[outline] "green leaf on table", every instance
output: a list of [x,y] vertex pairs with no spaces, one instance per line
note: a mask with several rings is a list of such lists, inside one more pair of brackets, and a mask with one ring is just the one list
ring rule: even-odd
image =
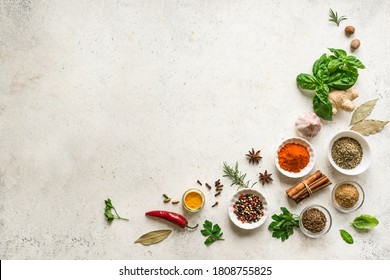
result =
[[374,108],[378,99],[373,99],[375,100],[370,100],[364,103],[355,109],[352,116],[350,125],[353,125],[363,120],[369,116]]
[[[104,214],[106,217],[108,222],[112,222],[115,219],[120,219],[128,221],[128,219],[126,218],[120,217],[115,208],[112,204],[111,200],[109,198],[103,202],[105,202],[105,209]],[[113,210],[115,213],[115,214],[112,212]]]
[[330,62],[330,60],[326,54],[323,54],[318,60],[317,59],[313,65],[312,70],[313,75],[316,76],[318,72],[322,65],[327,67]]
[[316,89],[316,94],[313,99],[313,108],[315,113],[320,117],[326,120],[332,120],[333,115],[332,112],[332,103],[331,105],[328,95],[328,91],[326,90],[329,90],[327,86],[325,86],[321,88],[317,90]]
[[147,246],[158,243],[162,241],[168,237],[171,234],[172,230],[158,230],[156,231],[152,231],[145,234],[138,238],[134,243],[139,243],[145,246]]
[[303,89],[310,90],[314,90],[318,87],[319,83],[316,77],[313,76],[308,74],[299,74],[296,79],[297,80],[297,84]]
[[340,234],[344,241],[349,244],[353,244],[354,242],[353,237],[346,231],[342,229],[340,230]]
[[358,132],[365,136],[371,135],[381,131],[385,126],[388,122],[389,121],[383,121],[368,119],[369,120],[364,120],[359,122],[355,124],[351,127],[351,130]]
[[200,231],[203,236],[207,237],[205,241],[204,240],[204,244],[208,246],[218,240],[225,240],[223,239],[222,238],[223,233],[221,230],[220,226],[217,224],[213,225],[211,221],[205,220],[203,225],[203,229]]
[[273,220],[268,227],[269,230],[272,231],[272,237],[279,239],[283,241],[287,240],[294,232],[293,228],[295,227],[299,227],[299,216],[291,213],[287,208],[283,207],[279,208],[281,209],[282,213],[278,215],[276,214],[272,215],[271,217]]
[[340,58],[342,59],[346,57],[347,55],[346,51],[345,51],[341,49],[328,48],[334,55],[336,58]]
[[379,224],[379,222],[375,217],[365,214],[363,214],[356,218],[352,221],[352,225],[357,229],[362,230],[369,230],[375,227]]
[[365,69],[365,67],[361,61],[354,56],[347,56],[346,59],[346,64],[349,66],[355,67],[361,69]]

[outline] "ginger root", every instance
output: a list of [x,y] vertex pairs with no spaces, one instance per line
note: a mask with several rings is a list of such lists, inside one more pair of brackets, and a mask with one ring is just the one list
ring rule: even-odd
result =
[[332,105],[332,112],[334,116],[340,108],[341,109],[348,112],[352,112],[356,107],[355,103],[354,105],[352,101],[352,100],[356,99],[359,95],[358,91],[354,88],[350,88],[346,90],[335,90],[330,92],[329,94],[329,98],[330,102]]

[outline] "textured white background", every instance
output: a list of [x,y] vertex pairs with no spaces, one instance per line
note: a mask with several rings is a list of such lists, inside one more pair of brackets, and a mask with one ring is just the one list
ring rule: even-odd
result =
[[[386,1],[189,1],[27,1],[0,0],[0,259],[389,259],[390,194],[388,176],[390,152],[388,146],[390,128],[367,138],[372,146],[373,163],[365,173],[354,178],[366,191],[366,200],[362,208],[351,214],[339,214],[330,203],[331,186],[298,206],[287,200],[284,190],[298,182],[281,176],[275,169],[273,158],[279,142],[296,135],[294,123],[297,116],[311,109],[311,98],[300,93],[294,80],[298,73],[310,71],[313,62],[330,47],[347,49],[352,38],[359,38],[363,45],[354,53],[366,65],[356,86],[361,95],[355,102],[359,104],[371,99],[380,98],[371,118],[389,119],[390,68],[388,62],[390,2]],[[207,202],[203,211],[193,215],[185,214],[192,224],[208,219],[222,226],[225,240],[206,247],[199,231],[182,230],[168,223],[144,217],[146,211],[159,208],[185,213],[181,206],[162,203],[162,192],[178,199],[187,188],[196,186],[196,179],[211,183],[222,177],[222,162],[238,163],[249,179],[256,180],[258,172],[266,169],[273,173],[274,183],[265,186],[255,185],[268,199],[271,213],[278,212],[281,205],[298,214],[309,202],[327,206],[334,218],[332,229],[325,237],[315,240],[304,237],[298,230],[284,243],[273,238],[267,228],[270,221],[257,230],[247,232],[236,229],[227,216],[228,203],[235,190],[226,178],[221,179],[225,187],[216,208],[210,208],[216,199],[205,189]],[[327,143],[335,133],[348,128],[350,113],[339,113],[332,122],[325,122],[321,133],[311,141],[317,153],[316,169],[321,169],[334,183],[347,178],[331,168],[326,156]],[[171,236],[162,243],[148,247],[132,243],[149,230],[173,228]],[[354,217],[363,213],[376,215],[381,224],[369,233],[358,233],[348,224]],[[111,198],[119,213],[129,218],[130,222],[114,221],[110,226],[103,217],[104,200]],[[250,166],[244,155],[252,147],[262,150],[263,158],[259,166]],[[327,20],[329,7],[349,18],[338,27]],[[339,228],[347,229],[355,238],[355,245],[346,245],[339,235]],[[357,32],[350,39],[344,35],[343,29],[346,24],[355,25]]]

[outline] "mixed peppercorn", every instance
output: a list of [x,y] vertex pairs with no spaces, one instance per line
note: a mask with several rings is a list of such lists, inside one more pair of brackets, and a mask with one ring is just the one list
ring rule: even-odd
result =
[[234,208],[233,212],[237,215],[237,219],[241,221],[243,223],[255,223],[259,221],[264,215],[264,209],[262,201],[259,197],[253,194],[241,194],[236,202],[234,203],[233,208]]

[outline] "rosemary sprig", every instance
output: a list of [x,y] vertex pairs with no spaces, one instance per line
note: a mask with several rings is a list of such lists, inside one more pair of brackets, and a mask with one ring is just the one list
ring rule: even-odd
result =
[[[245,182],[245,180],[246,174],[242,174],[238,169],[238,163],[237,161],[234,167],[229,166],[225,161],[224,163],[223,170],[225,174],[223,177],[229,177],[232,181],[232,182],[231,186],[236,185],[240,186],[237,188],[248,188],[250,183],[250,180],[249,180]],[[253,187],[256,183],[255,181],[250,187]]]
[[345,16],[338,17],[338,16],[337,12],[334,12],[331,8],[329,11],[329,21],[335,22],[338,27],[340,23],[340,22],[347,19],[347,17]]

